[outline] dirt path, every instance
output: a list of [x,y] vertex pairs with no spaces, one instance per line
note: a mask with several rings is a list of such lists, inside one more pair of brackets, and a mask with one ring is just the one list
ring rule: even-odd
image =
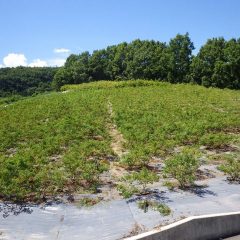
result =
[[[109,134],[111,137],[112,138],[111,147],[113,151],[118,157],[119,160],[126,154],[129,152],[124,148],[124,143],[125,145],[126,141],[114,122],[114,114],[111,102],[109,100],[108,104],[109,120],[108,126],[109,132]],[[123,168],[119,166],[117,162],[110,162],[110,170],[109,170],[111,177],[115,180],[117,180],[127,173],[127,171]]]
[[128,152],[125,150],[124,149],[124,143],[126,143],[126,141],[123,137],[123,136],[118,130],[116,125],[113,120],[114,115],[112,105],[110,101],[108,103],[108,110],[110,118],[109,124],[108,125],[109,133],[112,139],[111,147],[115,154],[120,158],[125,154]]
[[109,162],[110,166],[109,165],[109,170],[103,173],[100,178],[103,184],[101,188],[101,193],[102,197],[106,200],[121,199],[119,193],[116,188],[116,185],[120,180],[127,172],[121,165],[120,167],[119,161],[124,155],[128,153],[128,152],[124,147],[124,143],[126,143],[126,141],[114,122],[114,114],[111,102],[109,100],[108,105],[109,120],[107,126],[109,134],[111,138],[111,147],[113,151],[117,158],[113,158],[113,160]]

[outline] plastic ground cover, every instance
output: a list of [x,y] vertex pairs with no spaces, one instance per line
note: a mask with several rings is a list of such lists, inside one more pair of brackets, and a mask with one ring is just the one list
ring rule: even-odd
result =
[[[219,177],[206,180],[207,187],[197,188],[190,191],[170,191],[165,188],[161,187],[156,197],[159,201],[164,202],[171,208],[172,212],[170,216],[163,217],[156,211],[150,210],[145,213],[137,206],[136,199],[126,200],[118,200],[106,202],[102,202],[92,207],[85,207],[80,208],[71,204],[55,204],[43,207],[37,206],[28,206],[29,208],[17,209],[14,216],[14,206],[1,204],[0,207],[1,212],[0,221],[0,239],[22,239],[26,240],[45,239],[59,239],[63,240],[67,239],[96,240],[112,240],[121,239],[137,232],[136,229],[143,231],[151,230],[155,227],[167,224],[188,216],[195,215],[240,211],[240,184],[230,184],[225,177]],[[9,216],[5,216],[7,211],[10,210]]]

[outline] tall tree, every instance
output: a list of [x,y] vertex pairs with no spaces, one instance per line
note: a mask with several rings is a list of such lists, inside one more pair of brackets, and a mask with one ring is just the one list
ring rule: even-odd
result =
[[170,40],[168,50],[169,57],[168,62],[169,60],[169,66],[168,81],[173,82],[171,83],[182,82],[186,82],[187,80],[186,76],[189,72],[189,70],[192,58],[192,50],[194,50],[194,46],[193,43],[190,38],[188,33],[184,34],[186,35],[181,35],[179,34],[174,38]]
[[199,52],[192,62],[190,70],[189,78],[191,78],[191,81],[201,84],[207,87],[215,87],[224,88],[226,87],[240,89],[240,41],[235,39],[227,41],[223,38],[214,38],[208,40],[206,44],[202,46]]

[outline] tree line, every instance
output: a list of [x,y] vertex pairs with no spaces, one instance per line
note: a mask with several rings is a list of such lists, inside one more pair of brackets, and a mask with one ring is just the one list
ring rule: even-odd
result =
[[179,34],[167,43],[157,41],[141,40],[137,39],[129,43],[124,42],[117,45],[109,46],[104,49],[93,51],[93,53],[85,52],[78,55],[74,53],[68,57],[64,66],[60,68],[46,67],[41,68],[35,67],[0,68],[0,97],[16,94],[25,96],[52,90],[59,90],[62,85],[67,84],[77,84],[87,82],[103,80],[149,79],[174,83],[194,83],[208,87],[212,87],[236,89],[240,89],[240,39],[231,39],[227,41],[223,38],[217,38],[209,39],[200,49],[196,56],[193,55],[194,45],[190,38],[188,33],[183,35]]
[[129,43],[125,42],[99,50],[95,50],[91,55],[89,52],[84,52],[78,55],[73,54],[68,57],[64,66],[58,70],[54,77],[53,84],[54,88],[58,89],[65,84],[76,84],[100,80],[116,80],[139,79],[151,79],[161,81],[167,81],[173,83],[194,83],[209,87],[240,89],[240,39],[232,39],[227,41],[223,38],[217,38],[209,39],[200,49],[196,56],[193,55],[194,45],[190,38],[188,33],[183,35],[179,34],[167,43],[157,41],[141,40],[137,39]]
[[53,90],[52,84],[53,78],[56,73],[58,68],[44,67],[17,67],[15,68],[0,68],[0,97],[3,97],[11,95],[21,95],[26,96]]

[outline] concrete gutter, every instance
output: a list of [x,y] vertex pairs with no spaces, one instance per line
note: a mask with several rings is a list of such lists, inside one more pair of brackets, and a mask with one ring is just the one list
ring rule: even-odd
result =
[[232,212],[230,213],[214,214],[198,216],[189,217],[174,223],[160,228],[160,230],[154,230],[132,237],[123,239],[126,240],[214,240],[228,237],[240,234],[240,212]]

